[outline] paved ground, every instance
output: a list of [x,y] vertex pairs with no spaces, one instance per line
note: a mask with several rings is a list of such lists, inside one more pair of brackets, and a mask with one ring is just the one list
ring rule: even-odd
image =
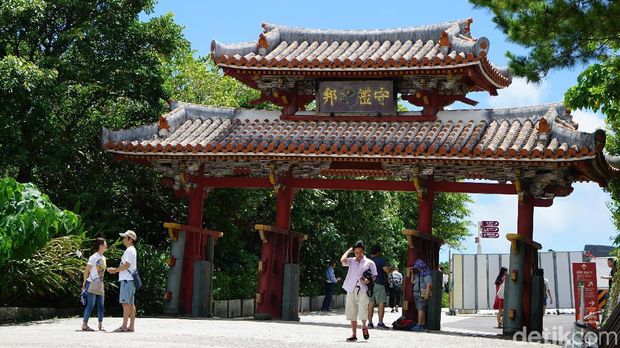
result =
[[[42,321],[19,325],[0,326],[0,347],[105,347],[112,346],[157,348],[162,347],[276,347],[293,347],[297,348],[312,347],[349,347],[353,344],[360,344],[366,347],[460,347],[499,347],[505,348],[518,347],[554,347],[549,345],[533,344],[499,339],[492,334],[500,332],[498,329],[487,329],[494,324],[492,317],[468,316],[442,317],[443,332],[429,332],[421,333],[374,329],[370,331],[371,336],[369,341],[361,340],[357,343],[346,343],[345,340],[351,332],[342,311],[328,313],[309,313],[301,316],[301,321],[296,323],[275,321],[261,322],[245,319],[192,319],[138,318],[136,333],[84,332],[79,331],[81,319],[77,318]],[[121,318],[106,318],[104,323],[110,331],[120,324]],[[388,325],[398,317],[398,313],[386,313],[385,321]],[[472,331],[479,332],[486,329],[487,336],[472,337],[465,333]],[[361,331],[357,336],[361,338]]]

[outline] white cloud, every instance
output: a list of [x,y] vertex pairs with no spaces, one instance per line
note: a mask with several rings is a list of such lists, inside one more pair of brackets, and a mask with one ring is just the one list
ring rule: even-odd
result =
[[488,103],[492,108],[503,107],[508,107],[527,106],[539,104],[544,100],[549,87],[549,83],[546,80],[539,84],[528,83],[524,78],[514,78],[510,86],[506,88],[498,90],[498,96],[489,96]]
[[589,132],[589,133],[593,132],[597,129],[605,129],[604,121],[602,117],[596,114],[584,111],[578,110],[574,110],[576,111],[571,111],[571,115],[573,116],[573,120],[579,124],[579,130],[583,132]]

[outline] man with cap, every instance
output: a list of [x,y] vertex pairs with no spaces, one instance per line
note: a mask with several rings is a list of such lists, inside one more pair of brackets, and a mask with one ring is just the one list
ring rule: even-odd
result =
[[137,269],[137,253],[134,245],[137,238],[135,231],[127,230],[126,232],[118,234],[123,238],[123,243],[126,249],[121,258],[120,266],[116,268],[108,268],[110,274],[119,273],[120,290],[119,293],[119,301],[122,305],[123,309],[123,322],[121,327],[117,328],[114,332],[134,332],[134,328],[136,313],[136,308],[134,303],[135,289],[133,274]]
[[[351,322],[352,336],[347,339],[348,343],[357,341],[356,331],[358,319],[362,321],[362,331],[364,339],[368,340],[369,334],[367,325],[369,300],[368,291],[368,284],[377,277],[377,271],[375,263],[364,255],[364,245],[362,241],[358,241],[355,245],[344,253],[340,259],[342,266],[348,267],[347,275],[343,284],[343,289],[347,291],[345,309],[346,316],[347,320]],[[370,271],[371,277],[364,276],[366,271]],[[352,252],[354,252],[355,257],[347,257]]]

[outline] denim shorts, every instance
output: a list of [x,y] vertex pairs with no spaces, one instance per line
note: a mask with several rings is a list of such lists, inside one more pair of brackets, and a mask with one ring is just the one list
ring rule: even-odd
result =
[[421,310],[422,310],[426,309],[427,305],[427,301],[425,301],[423,297],[415,293],[414,298],[416,309]]
[[120,281],[119,302],[122,304],[134,304],[135,290],[134,282],[132,281],[122,280],[124,281]]

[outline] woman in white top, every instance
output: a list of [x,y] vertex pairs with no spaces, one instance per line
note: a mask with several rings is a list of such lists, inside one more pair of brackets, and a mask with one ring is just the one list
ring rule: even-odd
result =
[[95,331],[88,326],[88,321],[95,305],[97,305],[98,323],[98,330],[105,331],[102,325],[104,313],[104,292],[103,279],[106,267],[106,260],[103,255],[107,248],[107,242],[102,238],[96,238],[93,243],[93,253],[89,258],[84,273],[84,280],[82,288],[87,292],[87,303],[84,311],[82,329],[84,331]]

